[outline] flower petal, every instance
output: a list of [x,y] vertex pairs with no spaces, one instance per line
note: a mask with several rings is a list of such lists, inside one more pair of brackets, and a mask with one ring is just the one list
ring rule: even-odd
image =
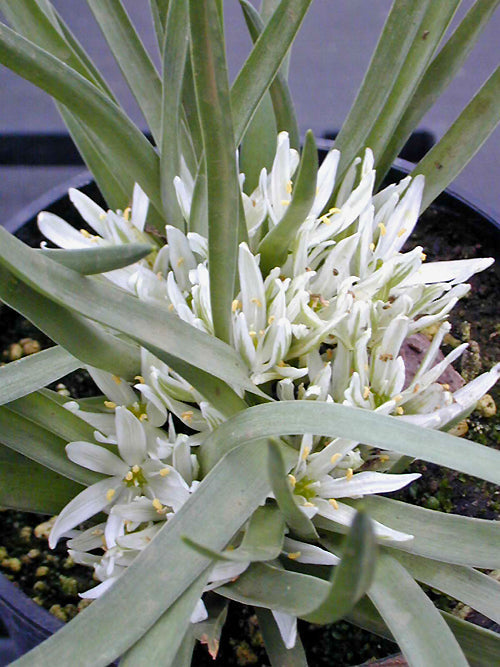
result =
[[129,468],[117,455],[98,445],[83,441],[76,441],[69,443],[66,447],[66,451],[69,459],[75,463],[88,469],[108,475],[113,475],[124,476],[127,472]]
[[117,437],[120,454],[124,460],[131,466],[142,463],[146,455],[147,448],[146,443],[146,436],[141,422],[127,409],[123,407],[117,407],[115,420]]

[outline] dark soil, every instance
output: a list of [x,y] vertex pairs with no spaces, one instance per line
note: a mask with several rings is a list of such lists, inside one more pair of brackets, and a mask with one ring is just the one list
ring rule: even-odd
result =
[[[22,588],[25,593],[63,620],[70,620],[83,605],[77,593],[89,588],[93,583],[90,570],[74,564],[68,559],[63,544],[53,552],[48,550],[45,536],[37,537],[36,527],[48,517],[5,510],[0,515],[0,571]],[[471,351],[458,369],[469,379],[492,366],[500,357],[500,323],[498,319],[498,303],[500,299],[500,279],[497,266],[471,279],[472,292],[458,304],[451,317],[453,327],[449,341],[453,345],[464,340],[471,341]],[[499,230],[492,232],[480,218],[460,205],[451,205],[449,199],[444,196],[444,202],[425,213],[411,239],[411,246],[422,245],[429,261],[433,259],[452,259],[498,255]],[[492,485],[427,463],[415,462],[408,470],[421,472],[423,477],[395,497],[429,508],[493,520],[500,515],[500,491]],[[325,627],[298,622],[310,667],[358,665],[366,660],[383,657],[398,650],[395,645],[344,622]],[[251,609],[231,603],[217,658],[213,660],[204,646],[198,644],[193,663],[198,666],[267,665],[269,661],[265,653],[256,618]],[[5,306],[0,306],[0,353],[6,363],[12,355],[12,344],[20,344],[14,351],[18,353],[26,338],[35,339],[43,349],[52,343],[29,323]],[[477,410],[468,420],[466,437],[496,448],[500,448],[500,424],[497,416],[485,418]],[[94,394],[90,378],[73,373],[52,386],[56,390],[61,382],[73,396],[82,397]],[[57,213],[69,220],[74,213],[70,208]],[[490,391],[497,403],[500,389]],[[30,241],[23,230],[23,241]],[[443,606],[449,606],[449,601],[443,600]],[[37,245],[39,237],[30,242]]]

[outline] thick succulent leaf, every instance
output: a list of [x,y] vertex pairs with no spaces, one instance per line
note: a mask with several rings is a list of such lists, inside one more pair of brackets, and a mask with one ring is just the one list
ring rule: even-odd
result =
[[55,515],[74,497],[83,490],[83,486],[59,474],[5,446],[0,445],[0,478],[6,482],[0,485],[0,506],[4,508]]
[[170,2],[170,0],[149,0],[150,8],[160,53],[161,54],[163,49],[165,28],[166,24],[166,19]]
[[66,64],[2,24],[0,24],[0,62],[16,73],[43,89],[74,113],[102,142],[107,144],[109,153],[133,182],[138,182],[149,197],[154,207],[161,212],[161,203],[159,173],[159,158],[148,141],[122,110],[95,86]]
[[306,135],[300,163],[291,202],[281,220],[267,234],[259,245],[259,251],[261,255],[261,267],[263,272],[266,276],[271,269],[284,263],[291,244],[294,240],[299,228],[306,218],[312,207],[316,195],[317,183],[318,155],[313,133],[309,130]]
[[278,626],[271,611],[265,608],[256,607],[255,611],[266,650],[268,656],[272,667],[278,667],[285,665],[288,667],[307,667],[307,662],[306,655],[299,636],[298,635],[293,648],[287,649],[284,643]]
[[123,75],[143,114],[157,144],[160,139],[161,117],[161,103],[162,89],[160,77],[154,65],[124,7],[121,0],[86,0],[94,15],[96,20]]
[[207,581],[209,570],[205,570],[158,620],[132,648],[127,651],[120,661],[120,667],[135,667],[139,665],[163,665],[161,667],[178,666],[176,659],[177,653],[190,626],[190,617]]
[[282,0],[280,4],[269,20],[265,28],[236,78],[231,89],[231,105],[234,121],[235,145],[239,144],[256,109],[262,98],[269,88],[286,57],[288,51],[298,31],[312,0]]
[[89,364],[118,375],[126,379],[132,379],[140,371],[140,355],[138,346],[134,343],[123,340],[105,330],[100,326],[54,302],[38,293],[1,266],[0,267],[0,298],[12,308],[26,317],[53,340],[58,343],[83,364]]
[[60,347],[56,346],[10,363],[0,367],[0,405],[14,400],[43,387],[76,370],[81,366],[81,362]]
[[282,550],[285,526],[281,512],[274,505],[267,505],[257,509],[251,518],[240,545],[234,549],[229,549],[219,552],[210,549],[186,537],[184,541],[196,551],[215,560],[224,560],[236,562],[243,562],[248,561],[252,562],[273,560],[278,557]]
[[369,595],[400,647],[409,663],[416,667],[440,667],[445,664],[467,667],[468,663],[456,639],[437,609],[402,565],[387,553],[381,553],[378,559],[374,582],[369,591]]
[[[276,76],[269,89],[275,117],[277,132],[287,131],[289,135],[291,148],[300,149],[300,139],[299,130],[294,108],[293,102],[288,84],[282,71],[278,71]],[[261,17],[254,7],[246,0],[240,0],[240,4],[242,8],[247,26],[254,44],[262,32],[265,28],[265,24]]]
[[160,156],[160,165],[162,196],[165,216],[169,224],[184,229],[184,220],[178,203],[174,185],[174,178],[180,174],[181,153],[180,148],[180,128],[182,103],[183,80],[188,47],[189,21],[188,4],[187,0],[181,0],[177,2],[170,3],[166,24],[166,28],[163,49],[163,67],[161,119]]
[[148,244],[136,243],[131,244],[67,250],[59,249],[44,249],[36,250],[37,253],[43,253],[45,257],[82,274],[87,275],[102,273],[122,268],[136,262],[150,254],[154,248]]
[[399,74],[393,85],[382,110],[378,115],[366,139],[365,145],[370,147],[374,152],[376,166],[379,157],[383,152],[387,143],[391,138],[397,126],[429,64],[461,0],[448,0],[444,2],[430,2],[420,24]]
[[366,144],[366,139],[374,123],[383,109],[402,68],[422,20],[430,4],[430,0],[415,2],[411,0],[396,0],[393,4],[355,101],[335,141],[335,147],[341,151],[341,161],[339,165],[338,178],[342,175],[355,157]]
[[[98,667],[104,667],[135,644],[140,638],[204,571],[211,561],[193,552],[182,540],[183,535],[198,539],[214,550],[221,550],[260,504],[270,488],[262,472],[266,464],[267,446],[264,442],[244,445],[227,456],[202,482],[183,507],[166,524],[106,594],[49,639],[18,660],[18,667],[35,664],[39,667],[50,667],[55,664],[74,664],[75,655],[84,655],[86,663]],[[123,605],[125,599],[134,599],[134,605]],[[104,643],[99,641],[104,635],[109,639]]]
[[236,444],[247,439],[309,433],[333,437],[341,437],[442,465],[496,483],[500,483],[500,452],[479,444],[436,431],[415,426],[393,417],[376,414],[370,411],[337,404],[308,401],[281,401],[252,407],[222,425],[208,437],[202,448],[202,456],[206,466],[210,466],[223,452],[228,451]]
[[321,604],[311,613],[303,618],[313,623],[333,623],[344,617],[366,593],[373,580],[377,558],[375,538],[369,517],[363,512],[357,512],[344,544],[341,563],[333,569],[333,576],[328,594]]
[[295,535],[306,540],[314,540],[319,538],[312,522],[300,509],[294,498],[290,482],[287,476],[287,471],[279,445],[275,442],[269,441],[269,455],[268,470],[269,478],[272,490],[284,519],[286,523]]
[[67,441],[2,405],[0,409],[0,431],[2,444],[59,474],[83,485],[89,485],[102,479],[102,475],[87,470],[71,462],[66,456],[65,447]]
[[500,624],[500,583],[493,578],[469,567],[454,565],[420,557],[394,550],[392,554],[415,579],[447,594],[466,604],[485,616]]
[[244,192],[249,195],[258,187],[260,173],[264,167],[270,173],[276,152],[276,142],[277,132],[273,109],[270,97],[267,92],[258,107],[246,131],[239,149],[239,171],[245,174]]
[[386,145],[383,155],[377,160],[377,181],[381,181],[413,131],[418,125],[425,114],[434,104],[458,73],[498,5],[500,0],[486,0],[473,4],[467,14],[427,68],[405,112]]
[[421,205],[421,211],[425,210],[429,205],[455,178],[472,158],[493,131],[500,121],[500,67],[498,67],[484,84],[441,139],[416,166],[411,175],[423,174],[426,178],[424,191]]
[[238,220],[240,193],[235,157],[235,149],[228,78],[223,39],[217,6],[215,0],[209,0],[200,4],[195,0],[190,0],[191,56],[199,116],[202,130],[207,182],[208,240],[208,252],[210,280],[210,296],[215,335],[226,342],[230,341],[231,321],[231,304],[234,297],[237,257],[238,233]]
[[[500,567],[500,555],[498,547],[500,536],[500,522],[478,519],[434,511],[379,496],[370,496],[363,499],[363,506],[372,518],[385,524],[394,529],[409,532],[414,535],[414,540],[407,542],[402,542],[394,545],[398,549],[439,561],[474,567],[494,569]],[[349,501],[355,507],[359,501]]]
[[[4,264],[32,288],[65,307],[77,310],[83,315],[123,332],[156,354],[158,350],[166,352],[170,359],[178,358],[234,385],[254,390],[248,378],[248,371],[234,349],[184,322],[174,315],[143,302],[116,287],[80,275],[47,259],[26,246],[0,228],[1,245],[0,249],[1,261]],[[186,345],[186,339],[191,343]]]

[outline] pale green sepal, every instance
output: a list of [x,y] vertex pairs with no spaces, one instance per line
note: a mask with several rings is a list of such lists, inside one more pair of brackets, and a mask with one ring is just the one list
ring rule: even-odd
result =
[[154,247],[146,244],[138,243],[66,250],[60,249],[37,249],[36,253],[43,253],[48,258],[84,275],[89,275],[103,273],[124,267],[134,263],[145,257],[153,251]]
[[17,360],[0,367],[0,405],[14,400],[39,389],[69,373],[73,372],[81,366],[81,362],[61,347],[56,346]]

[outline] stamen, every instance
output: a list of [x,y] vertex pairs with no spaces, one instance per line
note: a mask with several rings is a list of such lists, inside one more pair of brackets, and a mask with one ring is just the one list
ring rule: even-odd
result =
[[427,259],[427,255],[425,253],[421,253],[420,257],[422,262],[423,262]]
[[402,228],[397,234],[398,237],[402,237],[406,232],[407,230],[406,228]]
[[101,221],[106,219],[106,215],[103,211],[103,213],[99,214],[99,218]]
[[111,502],[112,498],[115,496],[116,492],[116,490],[112,488],[110,488],[106,493],[106,498],[108,502]]
[[111,401],[104,401],[104,405],[106,408],[113,409],[117,407],[117,404]]
[[352,479],[353,477],[353,470],[352,468],[348,468],[346,472],[346,480],[348,481]]
[[161,512],[163,510],[163,506],[161,502],[158,498],[155,498],[152,502],[152,504],[154,508],[157,512]]
[[147,413],[141,413],[139,416],[139,421],[142,422],[147,420],[148,418],[148,417]]
[[375,245],[372,241],[369,245],[369,250],[373,252],[375,249]]
[[129,470],[126,475],[125,478],[126,481],[132,481],[133,477],[133,475],[132,471]]
[[381,454],[379,457],[380,462],[384,463],[390,460],[390,457],[386,454]]
[[123,215],[123,216],[126,221],[130,221],[131,212],[131,208],[129,207],[128,207],[124,210]]
[[172,312],[176,309],[175,308],[174,304],[170,303],[168,307],[168,309],[171,313]]
[[338,503],[335,498],[332,498],[328,500],[329,504],[335,509],[337,510],[339,508]]
[[298,559],[301,555],[301,552],[299,551],[295,552],[292,552],[288,554],[288,558],[292,560]]
[[139,375],[136,375],[134,378],[134,379],[143,384],[145,384],[145,380],[143,376]]
[[185,262],[185,258],[180,256],[177,262],[176,266],[179,267]]
[[314,507],[316,506],[312,503],[308,501],[307,500],[304,504],[303,502],[303,507]]
[[396,414],[400,415],[404,414],[404,410],[403,407],[399,406],[396,409]]
[[120,385],[122,383],[122,379],[118,376],[116,375],[112,375],[112,378],[114,382],[118,385]]
[[396,402],[398,402],[402,400],[403,398],[404,397],[400,394],[399,394],[395,396],[394,395],[393,400]]
[[286,192],[291,195],[292,191],[293,184],[291,180],[289,180],[286,185]]
[[271,325],[275,321],[276,317],[273,315],[271,315],[268,319],[268,324]]
[[379,226],[381,236],[385,236],[387,232],[387,231],[386,227],[384,223],[378,223],[378,228]]
[[291,484],[291,485],[293,489],[296,485],[296,479],[294,475],[289,473],[288,478]]
[[370,393],[370,387],[365,385],[363,393],[363,398],[366,399],[369,397]]
[[237,309],[241,308],[241,303],[238,299],[234,299],[232,302],[231,309],[233,313],[236,312]]
[[281,200],[281,205],[286,206],[288,206],[290,203],[290,201],[288,200]]
[[262,303],[261,302],[258,298],[254,297],[250,299],[250,302],[256,305],[258,306],[256,307],[262,307]]
[[189,410],[182,413],[181,414],[181,419],[188,422],[191,422],[194,414],[193,411]]
[[84,238],[88,239],[92,239],[92,235],[86,230],[82,228],[81,230],[80,228],[80,232]]
[[310,452],[311,451],[309,447],[305,447],[302,453],[301,458],[304,462],[306,460]]
[[170,474],[170,468],[166,467],[164,468],[162,468],[159,472],[160,476],[163,477],[168,476],[166,475]]
[[136,465],[135,465],[132,468],[132,472],[136,474],[141,471],[140,466]]
[[333,465],[337,463],[342,457],[342,455],[338,452],[334,454],[333,454],[330,460],[330,463]]

